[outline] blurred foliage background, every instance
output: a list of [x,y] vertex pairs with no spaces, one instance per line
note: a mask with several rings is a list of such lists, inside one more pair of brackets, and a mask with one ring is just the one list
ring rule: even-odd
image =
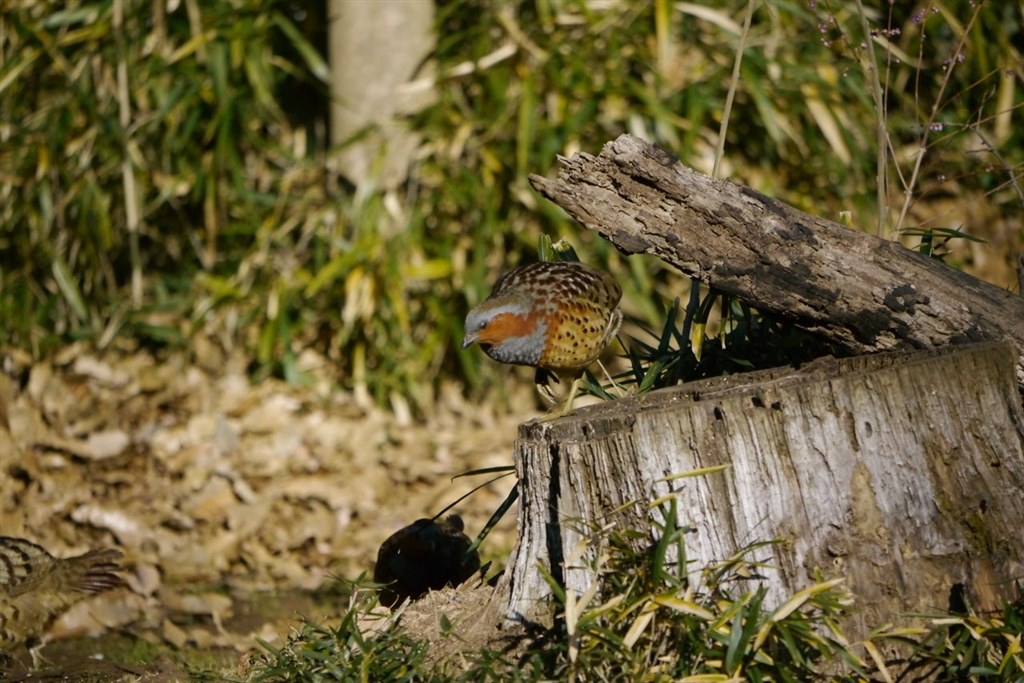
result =
[[[1012,280],[1011,255],[1024,248],[1021,187],[1024,12],[1020,3],[968,0],[865,2],[863,17],[854,2],[768,0],[754,3],[749,28],[744,29],[747,1],[443,0],[437,3],[436,101],[404,122],[423,136],[416,160],[400,192],[346,185],[337,175],[337,150],[327,143],[326,5],[283,0],[71,2],[5,1],[0,16],[0,305],[3,345],[41,357],[72,340],[188,349],[199,338],[250,353],[252,375],[278,374],[297,382],[310,378],[304,350],[329,359],[332,380],[383,402],[401,395],[424,409],[448,379],[482,392],[508,371],[458,349],[465,312],[485,296],[497,275],[533,255],[540,234],[569,238],[584,260],[616,272],[626,291],[627,313],[651,329],[661,330],[673,298],[686,296],[688,284],[649,257],[625,258],[530,190],[527,174],[554,174],[558,155],[591,152],[626,131],[662,145],[699,170],[712,172],[738,45],[746,42],[718,173],[812,212],[895,238],[903,230],[959,229],[988,240],[951,253],[948,260],[1007,287]],[[878,124],[884,126],[886,183],[878,190]]]

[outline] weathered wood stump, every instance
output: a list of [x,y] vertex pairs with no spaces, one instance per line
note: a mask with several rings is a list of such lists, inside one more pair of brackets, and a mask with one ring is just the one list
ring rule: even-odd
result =
[[[562,567],[565,556],[582,536],[579,520],[650,529],[648,501],[671,494],[678,498],[679,524],[694,528],[687,537],[687,552],[695,571],[755,541],[784,540],[758,551],[775,570],[762,570],[770,601],[776,604],[817,579],[844,576],[860,610],[847,627],[852,637],[911,612],[944,612],[951,589],[965,588],[977,610],[997,608],[1000,600],[1015,597],[1013,581],[1024,575],[1024,416],[1013,375],[1018,352],[1009,344],[977,344],[927,351],[899,352],[817,361],[800,369],[783,368],[703,381],[586,408],[557,421],[522,424],[514,456],[521,486],[520,539],[503,579],[510,618],[544,622],[551,620],[550,590],[536,566],[546,567],[569,588],[583,592],[594,579],[586,567]],[[727,464],[724,472],[673,480],[671,475]]]

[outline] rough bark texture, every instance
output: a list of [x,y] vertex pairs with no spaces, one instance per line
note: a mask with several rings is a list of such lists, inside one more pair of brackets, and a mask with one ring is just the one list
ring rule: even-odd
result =
[[598,157],[581,153],[564,160],[558,181],[532,175],[531,184],[588,228],[599,232],[627,253],[651,253],[713,287],[767,311],[781,314],[858,354],[908,348],[932,348],[957,343],[1007,340],[1015,344],[1017,381],[1024,385],[1024,298],[981,281],[896,244],[802,212],[744,186],[707,177],[681,165],[670,153],[626,134],[606,145]]
[[[753,542],[782,538],[784,543],[759,549],[758,556],[778,569],[763,572],[774,604],[814,582],[818,571],[826,577],[845,576],[861,611],[847,627],[853,636],[889,621],[901,623],[907,611],[943,612],[954,585],[963,584],[977,609],[989,609],[1013,595],[1013,579],[1024,573],[1024,416],[1012,374],[1018,353],[1008,344],[974,344],[929,351],[900,352],[816,362],[799,370],[779,369],[698,382],[580,410],[564,419],[521,425],[515,456],[521,486],[520,539],[504,577],[509,617],[540,621],[550,620],[549,589],[537,569],[538,563],[551,569],[568,587],[581,591],[593,580],[589,570],[560,564],[581,536],[579,520],[649,529],[647,501],[670,494],[678,496],[680,524],[692,526],[686,549],[695,571]],[[666,476],[721,465],[730,466],[718,474],[665,481]],[[630,500],[642,503],[612,514]]]

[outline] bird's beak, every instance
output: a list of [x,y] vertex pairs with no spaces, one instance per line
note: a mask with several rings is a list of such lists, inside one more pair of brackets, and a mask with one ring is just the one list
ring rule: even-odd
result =
[[471,334],[467,333],[464,338],[462,344],[462,349],[466,349],[477,341],[476,335]]

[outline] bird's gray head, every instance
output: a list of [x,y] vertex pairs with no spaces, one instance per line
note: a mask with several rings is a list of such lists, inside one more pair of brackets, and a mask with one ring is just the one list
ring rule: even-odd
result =
[[516,296],[488,299],[470,311],[466,319],[465,334],[462,344],[463,349],[477,342],[488,355],[501,362],[530,365],[536,364],[543,352],[546,326],[542,320],[532,315],[529,306]]
[[472,309],[467,316],[465,323],[465,334],[462,345],[464,349],[476,342],[484,346],[499,343],[509,336],[515,334],[519,328],[525,325],[526,312],[520,303],[503,299],[488,299]]

